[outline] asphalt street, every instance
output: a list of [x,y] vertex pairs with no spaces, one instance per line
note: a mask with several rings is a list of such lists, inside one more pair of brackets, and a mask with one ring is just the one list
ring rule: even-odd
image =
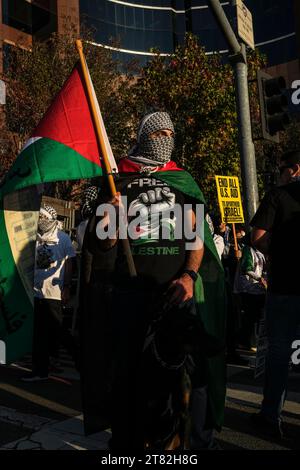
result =
[[[19,378],[29,369],[29,359],[17,363],[10,366],[0,366],[0,449],[58,449],[62,450],[107,449],[107,443],[110,437],[110,430],[87,437],[83,434],[79,376],[68,355],[63,352],[61,359],[63,371],[52,375],[47,382],[33,383],[22,383]],[[222,432],[216,435],[219,446],[225,450],[291,450],[300,449],[300,373],[290,373],[289,382],[289,393],[285,404],[283,416],[287,433],[290,438],[281,440],[271,439],[262,434],[258,434],[251,424],[250,415],[258,411],[262,395],[262,378],[254,379],[254,356],[250,354],[245,356],[249,362],[249,366],[240,366],[228,365],[228,377],[225,420]]]

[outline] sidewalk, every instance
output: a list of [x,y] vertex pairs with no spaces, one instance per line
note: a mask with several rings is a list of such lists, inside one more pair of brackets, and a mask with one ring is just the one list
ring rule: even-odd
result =
[[[109,430],[86,437],[83,432],[79,376],[70,360],[67,356],[62,356],[63,372],[52,377],[46,382],[32,384],[24,383],[19,380],[29,366],[24,362],[8,367],[0,366],[1,381],[0,386],[0,449],[5,450],[15,449],[48,450],[102,450],[107,449],[110,436]],[[256,430],[251,426],[250,415],[259,411],[259,407],[262,397],[262,379],[254,380],[252,368],[240,366],[229,366],[225,415],[225,422],[221,433],[216,436],[221,448],[225,450],[280,450],[299,449],[300,435],[300,374],[294,373],[290,374],[289,383],[289,393],[285,404],[283,416],[288,432],[294,436],[293,440],[279,442],[262,436],[258,436]]]
[[14,410],[8,408],[0,407],[0,421],[4,422],[7,421],[10,425],[13,422],[23,422],[22,426],[27,429],[28,434],[22,438],[4,445],[0,449],[5,450],[106,450],[108,447],[107,443],[110,438],[110,431],[98,433],[88,437],[84,437],[83,428],[82,415],[62,421],[44,420],[38,416],[28,415],[19,413]]

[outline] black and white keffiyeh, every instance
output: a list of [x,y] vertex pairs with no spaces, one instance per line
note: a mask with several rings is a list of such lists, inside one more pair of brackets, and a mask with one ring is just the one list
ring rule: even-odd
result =
[[153,133],[160,130],[171,130],[174,134],[174,126],[168,112],[155,112],[146,115],[142,120],[139,127],[137,137],[137,145],[132,150],[129,155],[129,158],[133,161],[147,165],[161,166],[167,163],[171,160],[171,156],[174,149],[174,136],[163,136],[152,138],[149,136]]
[[57,243],[58,239],[57,236],[58,226],[57,213],[55,209],[49,205],[45,204],[40,210],[38,225],[37,240],[41,243]]
[[83,220],[87,219],[93,214],[98,197],[99,189],[95,186],[89,186],[84,192],[83,196],[83,200],[81,209],[81,213]]

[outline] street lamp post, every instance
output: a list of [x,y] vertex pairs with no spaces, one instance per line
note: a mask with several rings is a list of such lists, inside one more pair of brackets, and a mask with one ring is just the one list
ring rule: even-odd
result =
[[239,145],[241,161],[241,167],[243,194],[246,223],[249,226],[250,221],[256,211],[258,203],[258,194],[256,164],[254,144],[252,138],[251,120],[248,85],[248,71],[245,45],[239,43],[219,1],[220,0],[208,0],[209,5],[224,35],[229,47],[231,53],[230,58],[230,62],[234,69],[238,127]]

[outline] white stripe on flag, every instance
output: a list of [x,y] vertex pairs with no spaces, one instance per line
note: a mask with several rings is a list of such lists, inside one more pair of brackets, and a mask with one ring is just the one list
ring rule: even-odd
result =
[[108,157],[112,172],[114,173],[118,173],[117,163],[116,163],[111,147],[106,131],[101,112],[94,88],[89,71],[86,61],[85,61],[91,87],[94,101],[96,108],[97,114],[104,139],[105,145],[107,152]]
[[23,151],[32,144],[41,139],[43,137],[32,137],[28,139],[22,149],[22,151]]

